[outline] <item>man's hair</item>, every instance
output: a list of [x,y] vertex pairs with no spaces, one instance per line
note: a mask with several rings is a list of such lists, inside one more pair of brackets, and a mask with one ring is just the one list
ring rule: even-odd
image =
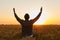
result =
[[27,20],[30,18],[30,17],[28,13],[26,13],[24,17],[26,21]]

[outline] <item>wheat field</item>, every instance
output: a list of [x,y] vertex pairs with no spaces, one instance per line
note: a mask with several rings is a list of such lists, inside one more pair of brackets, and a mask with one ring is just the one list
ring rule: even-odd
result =
[[21,29],[22,30],[20,25],[0,25],[0,40],[60,40],[60,25],[34,25],[33,30],[33,34],[34,32],[35,37],[32,38],[27,36],[28,37],[22,38],[21,37],[21,31],[22,33]]

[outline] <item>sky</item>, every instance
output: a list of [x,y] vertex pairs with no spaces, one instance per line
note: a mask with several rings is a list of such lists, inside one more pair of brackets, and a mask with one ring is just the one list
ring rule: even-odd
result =
[[36,24],[56,24],[60,25],[60,0],[0,0],[0,24],[19,24],[19,22],[15,19],[13,11],[13,8],[17,9],[16,10],[16,14],[22,19],[24,19],[24,16],[27,12],[30,16],[30,19],[34,19],[39,13],[40,12],[40,8],[43,7],[42,13],[40,17],[35,23]]

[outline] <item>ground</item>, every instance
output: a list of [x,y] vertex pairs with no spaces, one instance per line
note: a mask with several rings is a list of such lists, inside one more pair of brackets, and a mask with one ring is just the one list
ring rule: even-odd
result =
[[35,35],[35,37],[33,38],[26,36],[28,37],[22,38],[21,37],[21,31],[22,33],[21,29],[22,30],[20,25],[0,25],[0,40],[60,40],[60,25],[34,25],[33,32]]

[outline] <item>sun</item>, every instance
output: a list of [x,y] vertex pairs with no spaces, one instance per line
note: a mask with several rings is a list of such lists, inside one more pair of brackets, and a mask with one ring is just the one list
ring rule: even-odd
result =
[[39,20],[34,23],[35,24],[37,25],[41,25],[45,23],[45,17],[43,16],[44,17],[40,17]]

